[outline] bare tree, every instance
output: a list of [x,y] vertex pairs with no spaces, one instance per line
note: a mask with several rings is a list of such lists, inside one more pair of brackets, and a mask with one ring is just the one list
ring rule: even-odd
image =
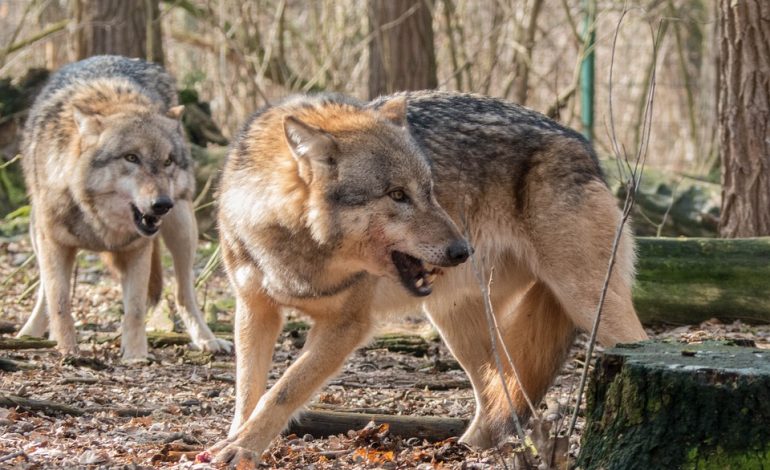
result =
[[163,63],[163,55],[161,37],[159,4],[158,0],[72,0],[72,11],[78,25],[72,38],[75,59],[80,59],[99,54],[115,54],[146,59],[154,62]]
[[747,0],[741,1],[719,0],[720,44],[719,136],[722,167],[722,207],[720,225],[720,236],[732,238],[770,235],[770,52],[770,30],[767,26],[767,20],[770,16],[770,4],[765,0]]
[[369,95],[373,98],[382,94],[386,94],[401,90],[414,90],[436,88],[438,83],[437,78],[432,19],[432,4],[427,0],[369,0],[369,20],[373,38],[370,44],[369,73]]

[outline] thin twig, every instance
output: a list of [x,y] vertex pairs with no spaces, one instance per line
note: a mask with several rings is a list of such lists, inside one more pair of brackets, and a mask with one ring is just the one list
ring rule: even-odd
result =
[[21,156],[21,154],[17,154],[15,157],[8,161],[0,165],[0,170],[3,170],[11,165],[17,161],[20,160]]
[[621,217],[616,230],[604,283],[601,292],[587,348],[585,364],[581,376],[575,406],[567,435],[571,436],[574,431],[583,397],[589,369],[597,337],[603,307],[615,263],[619,242],[635,202],[636,193],[639,187],[644,169],[649,142],[655,89],[657,47],[660,34],[656,35],[650,26],[653,42],[653,65],[651,73],[651,84],[644,113],[642,145],[638,149],[633,167],[628,160],[628,156],[624,148],[622,152],[615,132],[612,102],[612,89],[615,55],[618,35],[623,21],[629,10],[624,9],[617,23],[613,40],[611,51],[608,94],[609,98],[609,113],[610,137],[616,158],[620,159],[622,155],[630,172],[630,177],[627,183],[628,187]]
[[[492,279],[492,273],[491,273],[487,284],[475,256],[471,253],[470,258],[473,269],[475,275],[481,291],[484,303],[484,309],[489,329],[492,354],[495,360],[497,370],[513,419],[517,437],[523,441],[525,439],[525,435],[516,411],[514,403],[507,386],[503,367],[500,355],[497,349],[497,340],[498,336],[495,328],[494,313],[489,292]],[[470,240],[468,227],[463,213],[462,217],[464,225],[466,229],[466,239]]]
[[31,253],[16,269],[6,276],[0,285],[4,286],[8,284],[8,282],[31,263],[36,257],[34,253]]
[[199,205],[201,204],[207,195],[211,188],[214,177],[213,173],[207,179],[203,187],[193,202],[193,207],[197,210]]
[[20,456],[25,456],[26,459],[26,454],[23,450],[19,450],[11,453],[4,456],[0,457],[0,463],[2,463],[13,459]]
[[195,282],[195,289],[199,288],[202,284],[208,281],[211,276],[220,265],[220,259],[221,245],[217,244],[216,248],[208,260],[201,273]]

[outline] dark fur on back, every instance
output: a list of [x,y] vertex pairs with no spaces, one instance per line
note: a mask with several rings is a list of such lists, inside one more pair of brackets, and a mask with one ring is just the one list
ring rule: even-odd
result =
[[145,95],[155,101],[163,104],[166,109],[177,105],[177,97],[172,77],[160,65],[142,60],[110,55],[100,55],[66,65],[53,74],[37,98],[30,116],[30,122],[34,121],[33,117],[44,109],[55,105],[47,99],[59,90],[90,80],[101,78],[125,78],[141,88]]
[[[369,105],[376,108],[395,96],[406,96],[408,103],[408,121],[412,135],[431,161],[434,173],[439,172],[449,180],[473,178],[469,186],[483,191],[491,182],[508,181],[514,192],[516,210],[521,212],[526,202],[527,178],[534,167],[544,165],[550,175],[561,181],[565,189],[564,197],[570,198],[576,196],[575,189],[590,181],[604,179],[598,160],[591,146],[581,134],[556,122],[537,112],[509,102],[479,95],[427,90],[401,93],[376,99]],[[573,151],[558,153],[559,159],[555,160],[547,150],[553,145],[570,145]],[[446,158],[449,154],[457,158]]]

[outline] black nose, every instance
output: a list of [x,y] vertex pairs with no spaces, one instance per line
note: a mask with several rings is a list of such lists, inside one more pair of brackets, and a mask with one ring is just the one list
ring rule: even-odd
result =
[[460,264],[467,260],[470,255],[472,250],[468,243],[464,240],[456,240],[451,243],[447,249],[446,253],[449,260],[456,264]]
[[155,215],[163,215],[173,208],[174,204],[170,198],[166,196],[160,196],[152,202],[151,207]]

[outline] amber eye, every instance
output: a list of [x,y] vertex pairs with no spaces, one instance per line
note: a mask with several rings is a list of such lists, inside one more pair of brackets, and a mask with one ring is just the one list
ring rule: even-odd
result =
[[388,193],[389,197],[393,200],[397,202],[403,203],[408,201],[408,197],[405,193],[404,191],[399,189],[400,190],[395,190]]
[[135,154],[126,154],[124,157],[125,160],[132,163],[139,163],[139,159],[137,155]]
[[169,166],[173,163],[173,160],[171,156],[169,156],[164,162],[164,166],[168,167]]

